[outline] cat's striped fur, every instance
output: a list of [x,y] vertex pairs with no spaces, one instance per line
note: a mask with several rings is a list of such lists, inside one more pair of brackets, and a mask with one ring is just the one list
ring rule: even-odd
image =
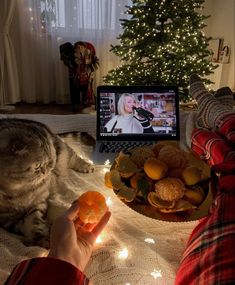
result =
[[14,232],[24,234],[25,244],[40,244],[44,237],[48,236],[49,228],[46,217],[48,206],[48,200],[52,192],[56,177],[63,175],[68,168],[81,172],[90,172],[94,170],[93,166],[81,158],[77,156],[75,152],[56,135],[51,132],[45,125],[35,121],[20,119],[1,119],[0,122],[0,226],[6,229]]

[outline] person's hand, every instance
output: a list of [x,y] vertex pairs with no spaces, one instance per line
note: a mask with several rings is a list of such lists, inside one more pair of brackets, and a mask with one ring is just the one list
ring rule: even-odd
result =
[[89,224],[81,225],[81,222],[78,217],[79,207],[78,201],[73,203],[73,204],[63,215],[56,219],[52,226],[50,238],[50,250],[48,256],[60,259],[68,262],[72,264],[82,271],[84,270],[89,260],[92,253],[93,247],[97,238],[102,231],[106,225],[111,215],[111,214],[108,210],[105,214],[97,224]]

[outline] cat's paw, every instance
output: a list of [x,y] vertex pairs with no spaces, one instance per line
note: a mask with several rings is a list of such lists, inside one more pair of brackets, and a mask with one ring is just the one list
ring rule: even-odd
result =
[[90,173],[94,172],[95,168],[93,164],[86,162],[84,162],[83,165],[80,166],[77,170],[82,173]]

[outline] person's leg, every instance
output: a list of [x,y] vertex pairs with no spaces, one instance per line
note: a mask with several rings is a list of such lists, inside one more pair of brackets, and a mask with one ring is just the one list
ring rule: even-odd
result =
[[235,213],[234,209],[235,199],[235,180],[234,171],[235,167],[233,164],[233,174],[228,175],[221,178],[213,180],[211,187],[215,187],[217,188],[213,191],[216,195],[209,215],[199,221],[198,225],[195,227],[190,236],[185,250],[178,270],[176,276],[175,285],[194,284],[234,284],[235,276],[235,249],[234,245],[235,231]]
[[190,76],[190,91],[192,95],[193,98],[197,101],[198,107],[198,116],[197,123],[198,127],[209,129],[216,129],[216,124],[217,120],[223,116],[229,114],[227,113],[231,113],[231,109],[224,105],[218,100],[210,93],[209,93],[205,87],[203,82],[202,81],[197,75],[194,74]]
[[231,143],[235,143],[235,113],[232,111],[231,106],[223,105],[220,100],[216,99],[212,94],[208,92],[200,78],[194,74],[190,76],[190,91],[193,97],[198,103],[197,122],[197,127],[201,128],[217,130],[223,136]]
[[219,100],[221,104],[225,105],[225,106],[232,111],[233,109],[234,100],[233,98],[233,94],[232,90],[228,87],[224,87],[220,88],[215,92],[214,97],[218,100]]
[[[232,136],[232,132],[226,134],[225,130],[230,130],[235,129],[235,116],[231,112],[223,113],[218,120],[216,111],[219,112],[224,110],[222,102],[216,103],[217,99],[207,92],[201,80],[196,76],[192,76],[190,84],[192,82],[191,90],[198,103],[200,122],[205,129],[205,124],[212,128],[216,126],[219,132],[215,132],[204,129],[194,129],[192,136],[192,150],[210,165],[212,170],[211,175],[211,189],[214,199],[210,212],[206,217],[200,220],[198,224],[192,232],[190,236],[176,276],[175,285],[188,284],[234,284],[235,276],[235,249],[234,245],[235,231],[235,213],[234,209],[235,199],[235,147],[227,141],[228,135]],[[211,123],[214,118],[215,125]]]
[[191,148],[193,152],[197,155],[210,166],[212,166],[221,163],[225,161],[235,161],[235,149],[231,147],[229,143],[218,133],[203,129],[194,129],[192,133],[191,144]]

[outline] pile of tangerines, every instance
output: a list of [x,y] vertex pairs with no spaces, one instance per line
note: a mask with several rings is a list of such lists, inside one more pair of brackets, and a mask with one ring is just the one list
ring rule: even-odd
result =
[[105,175],[105,185],[114,190],[118,197],[126,202],[131,202],[135,200],[151,205],[161,212],[168,213],[183,211],[196,208],[202,203],[206,195],[203,187],[197,185],[204,179],[201,168],[195,165],[190,164],[188,153],[182,150],[176,145],[172,144],[157,143],[152,146],[138,147],[133,149],[126,153],[120,153],[117,157],[113,166]]

